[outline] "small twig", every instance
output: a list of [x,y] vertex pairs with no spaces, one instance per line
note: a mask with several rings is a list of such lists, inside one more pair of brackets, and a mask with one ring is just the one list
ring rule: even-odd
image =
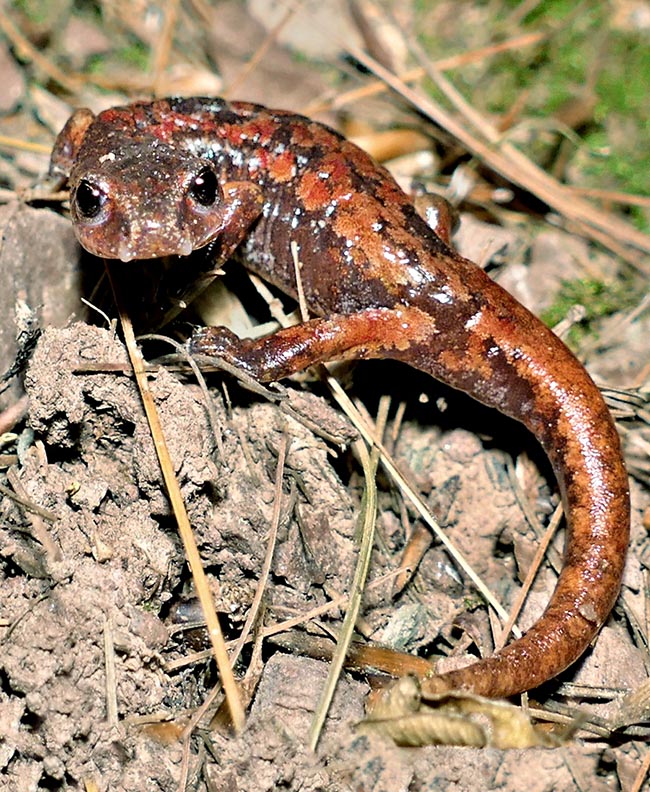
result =
[[539,542],[536,551],[521,588],[511,608],[510,614],[501,632],[499,640],[495,641],[495,651],[503,647],[523,606],[548,548],[563,517],[563,507],[559,504],[550,521],[543,537]]
[[[431,531],[427,529],[416,520],[407,534],[408,539],[403,549],[401,559],[404,571],[394,582],[392,593],[394,598],[401,593],[412,579],[426,553],[433,543],[433,537]],[[402,523],[407,531],[409,523],[406,505],[402,498]]]
[[153,91],[155,96],[159,96],[163,93],[167,93],[164,80],[165,76],[165,70],[169,59],[169,55],[172,47],[173,36],[177,21],[179,0],[169,0],[163,5],[164,13],[162,27],[156,39],[155,49],[153,55],[152,78]]
[[[106,312],[85,297],[81,296],[80,299],[82,303],[88,307],[90,311],[97,313],[104,321],[106,324],[107,329],[112,328],[114,332],[115,327],[115,323]],[[129,373],[133,373],[130,367],[128,369]],[[128,366],[124,363],[125,371]]]
[[[329,612],[347,608],[349,601],[349,594],[341,594],[319,606],[281,622],[266,626],[260,632],[260,637],[264,639],[283,633],[288,632],[295,628],[308,622],[313,621]],[[211,656],[211,650],[203,650],[165,663],[164,670],[170,673],[191,664],[201,662]],[[369,591],[382,585],[387,581],[403,573],[403,567],[399,567],[373,580],[366,588]],[[278,605],[271,609],[276,612],[295,612],[291,609]],[[377,648],[381,651],[394,655],[399,654],[391,650]],[[387,668],[378,666],[382,670],[391,673]],[[235,642],[229,642],[228,647],[234,646]],[[193,626],[203,626],[203,622]],[[378,647],[369,646],[371,650]],[[431,664],[428,664],[429,670],[431,670]],[[185,629],[191,625],[184,625]]]
[[[49,531],[43,522],[43,518],[53,522],[59,519],[56,515],[32,503],[15,469],[11,467],[7,472],[7,478],[16,494],[15,499],[31,514],[30,519],[32,527],[32,535],[42,546],[49,563],[61,561],[62,556],[61,551],[52,538]],[[11,497],[10,491],[5,490],[6,494]]]
[[638,206],[646,209],[650,208],[650,196],[629,193],[599,188],[592,188],[567,185],[566,187],[567,191],[583,197],[594,198],[605,203],[612,203],[630,206]]
[[[56,522],[61,518],[55,513],[40,506],[29,499],[17,476],[14,479],[14,475],[9,472],[8,476],[14,488],[14,491],[0,484],[0,493],[14,501],[28,511],[33,513],[41,517],[49,522]],[[15,492],[17,482],[20,493]]]
[[278,383],[272,383],[272,387],[265,386],[249,374],[240,368],[220,358],[202,354],[195,354],[193,357],[197,364],[201,365],[205,371],[223,371],[237,380],[244,387],[254,393],[261,396],[267,400],[275,402],[284,400],[286,398],[282,386]]
[[[281,300],[275,296],[265,282],[258,275],[246,270],[246,274],[253,286],[260,296],[266,303],[271,317],[279,324],[284,327],[288,326],[290,323],[291,316],[287,316],[284,311]],[[298,320],[296,317],[296,324]]]
[[0,639],[0,645],[6,643],[10,640],[13,633],[22,622],[30,615],[35,612],[38,605],[43,601],[49,598],[53,589],[56,587],[56,582],[43,593],[34,600],[30,601],[27,607],[18,616],[14,618],[9,627]]
[[[52,149],[51,144],[49,145],[22,139],[11,136],[0,134],[0,146],[4,146],[10,148],[50,156]],[[49,199],[54,195],[57,200],[59,195],[58,193],[53,195],[47,194],[42,197]],[[11,190],[15,198],[17,193]],[[69,197],[66,191],[65,198]]]
[[[526,496],[517,478],[515,466],[509,459],[506,468],[508,478],[516,500],[528,524],[532,529],[538,542],[545,538],[547,529],[537,517],[535,513],[532,505]],[[563,565],[562,559],[559,553],[553,551],[548,554],[549,563],[556,573],[559,573]],[[552,519],[556,519],[554,514]]]
[[[316,748],[320,734],[338,682],[359,613],[373,549],[377,512],[377,499],[376,476],[379,457],[379,450],[373,447],[370,454],[364,441],[358,440],[353,444],[362,464],[365,485],[359,519],[361,530],[361,538],[352,586],[349,603],[328,673],[327,681],[323,689],[311,723],[309,738],[309,746],[313,752]],[[378,423],[382,430],[386,423],[388,402],[385,402]]]
[[124,307],[118,287],[111,273],[109,262],[106,262],[106,269],[113,288],[128,351],[140,392],[167,490],[178,525],[179,534],[183,542],[188,563],[191,569],[197,594],[202,606],[208,632],[212,644],[214,655],[228,702],[235,732],[241,732],[245,722],[245,715],[217,616],[208,583],[185,507],[170,455],[150,389],[142,356],[136,343],[132,325]]
[[296,279],[297,296],[300,314],[303,322],[309,321],[309,311],[305,297],[301,274],[302,264],[299,257],[299,246],[293,239],[290,244],[290,249],[295,271]]
[[117,688],[116,678],[115,651],[113,637],[113,620],[107,615],[104,620],[104,652],[105,674],[106,696],[106,719],[110,727],[116,727],[118,723]]
[[262,600],[263,594],[267,584],[277,540],[283,501],[282,494],[285,462],[290,438],[284,433],[282,439],[278,453],[274,491],[273,511],[267,544],[267,550],[253,600],[248,612],[246,620],[232,654],[232,663],[236,662],[246,642],[256,620]]
[[282,30],[304,3],[304,0],[298,0],[289,4],[284,14],[276,24],[268,32],[266,36],[257,49],[235,78],[224,90],[224,95],[230,97],[236,94],[242,84],[244,84],[250,75],[257,67],[267,53],[269,49],[276,41],[279,34]]
[[[447,71],[482,61],[494,55],[513,50],[519,52],[522,48],[534,45],[543,41],[549,37],[546,33],[527,33],[511,39],[474,50],[446,57],[435,61],[435,66],[442,71]],[[339,94],[330,101],[325,102],[321,101],[312,103],[304,109],[305,115],[313,115],[329,109],[337,110],[347,105],[356,103],[361,100],[387,92],[389,88],[384,80],[377,80],[357,88]],[[404,83],[414,82],[421,79],[425,76],[425,70],[420,66],[398,75]]]
[[139,341],[147,340],[156,341],[168,344],[174,348],[176,352],[188,365],[192,371],[203,396],[203,401],[212,433],[221,459],[225,459],[225,450],[223,445],[222,428],[214,407],[208,387],[202,372],[192,355],[187,351],[186,346],[167,336],[152,333],[139,336]]
[[14,24],[9,18],[5,7],[0,14],[0,29],[13,45],[17,53],[22,59],[31,61],[48,76],[74,95],[83,85],[81,79],[71,78],[41,54]]
[[182,757],[179,775],[179,780],[177,788],[178,792],[186,792],[187,788],[187,781],[189,772],[190,750],[191,743],[188,739],[183,742],[182,753]]

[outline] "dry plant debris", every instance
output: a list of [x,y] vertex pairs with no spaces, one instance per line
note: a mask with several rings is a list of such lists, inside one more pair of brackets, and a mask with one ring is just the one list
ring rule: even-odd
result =
[[401,677],[388,691],[372,710],[368,718],[357,726],[360,733],[386,735],[399,745],[418,746],[435,744],[480,747],[492,747],[502,749],[542,747],[556,747],[560,742],[534,726],[529,716],[520,708],[503,701],[496,701],[473,695],[460,693],[443,694],[431,701],[423,702],[419,683],[416,677]]

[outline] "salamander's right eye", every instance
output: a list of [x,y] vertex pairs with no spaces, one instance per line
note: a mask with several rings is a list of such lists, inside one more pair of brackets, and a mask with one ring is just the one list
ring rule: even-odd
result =
[[107,196],[104,190],[96,184],[84,179],[82,179],[79,183],[75,192],[74,200],[79,214],[86,219],[91,219],[97,216],[100,212],[107,200]]
[[196,202],[205,207],[210,207],[216,202],[219,196],[219,184],[217,176],[211,168],[205,167],[194,177],[189,187],[189,192]]

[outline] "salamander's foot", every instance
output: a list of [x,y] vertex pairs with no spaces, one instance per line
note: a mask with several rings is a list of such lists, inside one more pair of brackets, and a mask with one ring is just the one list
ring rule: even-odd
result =
[[202,355],[217,358],[242,370],[259,380],[259,375],[250,359],[250,354],[252,342],[246,339],[241,339],[228,328],[222,326],[201,328],[195,331],[187,343],[188,351],[193,355]]
[[431,228],[448,246],[452,247],[452,236],[459,223],[459,213],[443,196],[431,192],[418,182],[412,185],[411,195],[418,212]]

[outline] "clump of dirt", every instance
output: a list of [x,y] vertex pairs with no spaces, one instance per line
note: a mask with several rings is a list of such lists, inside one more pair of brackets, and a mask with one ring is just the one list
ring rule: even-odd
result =
[[[38,440],[22,454],[20,478],[28,498],[47,511],[44,518],[5,501],[3,516],[3,623],[12,627],[3,638],[5,766],[13,778],[23,778],[25,762],[36,769],[35,778],[74,785],[88,778],[100,777],[104,788],[146,788],[126,783],[142,760],[142,735],[123,726],[135,715],[176,713],[201,703],[212,673],[192,670],[167,675],[164,665],[186,651],[182,641],[172,639],[162,618],[187,591],[189,576],[172,522],[151,437],[133,381],[122,373],[82,372],[89,366],[125,366],[124,349],[111,332],[76,324],[68,329],[46,331],[38,346],[25,384],[31,399],[30,432]],[[318,525],[325,535],[319,549],[317,584],[310,583],[309,562],[293,563],[301,541],[285,519],[278,547],[278,583],[267,590],[268,608],[323,603],[329,586],[336,590],[352,569],[354,520],[350,498],[333,473],[322,475],[328,451],[324,443],[270,405],[260,403],[226,410],[221,397],[214,399],[224,457],[215,458],[216,442],[197,392],[162,369],[155,376],[152,387],[206,568],[211,572],[216,600],[232,629],[243,622],[265,551],[265,536],[273,506],[274,452],[284,431],[294,437],[289,456],[289,472],[298,479],[311,507],[326,516]],[[161,778],[176,776],[177,751],[157,748]],[[107,691],[107,664],[111,663],[114,689]]]

